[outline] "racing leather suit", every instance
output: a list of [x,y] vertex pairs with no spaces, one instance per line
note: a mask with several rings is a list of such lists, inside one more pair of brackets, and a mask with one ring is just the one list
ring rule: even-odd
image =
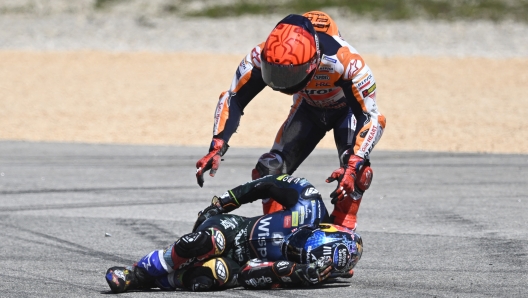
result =
[[[196,269],[211,268],[206,271],[198,271],[217,280],[210,289],[217,289],[242,285],[249,288],[263,288],[305,285],[307,281],[295,269],[307,268],[313,260],[307,258],[295,261],[287,260],[285,253],[286,249],[291,250],[291,245],[283,245],[284,240],[296,230],[309,228],[313,230],[324,229],[329,234],[343,233],[349,239],[348,245],[354,244],[356,255],[347,258],[347,262],[357,262],[361,256],[361,238],[352,231],[342,227],[327,224],[321,229],[320,224],[328,220],[328,213],[319,192],[305,179],[284,174],[267,176],[247,183],[230,190],[226,194],[230,196],[240,205],[273,195],[288,209],[279,212],[251,218],[230,214],[221,214],[210,217],[198,227],[196,232],[182,236],[188,244],[196,240],[199,233],[213,231],[217,234],[212,239],[216,252],[221,245],[221,255],[214,254],[209,258],[200,259],[193,257],[189,258],[181,265],[175,267],[175,254],[178,254],[178,241],[163,250],[153,251],[139,260],[136,266],[149,276],[156,279],[156,285],[163,289],[187,288],[193,290],[194,284],[189,276],[196,278]],[[335,268],[344,261],[335,257]],[[197,250],[208,245],[201,243]],[[256,275],[264,279],[259,280]],[[275,263],[281,261],[280,265]]]
[[[328,131],[333,129],[339,156],[351,147],[354,154],[366,159],[381,136],[385,127],[385,117],[380,113],[376,104],[376,81],[370,69],[355,48],[342,39],[335,23],[331,19],[325,20],[311,19],[317,32],[323,56],[313,78],[304,89],[293,95],[293,104],[286,120],[278,131],[272,150],[281,152],[285,160],[287,173],[292,174]],[[227,143],[238,127],[244,109],[255,96],[266,86],[261,75],[261,52],[264,42],[252,49],[239,64],[229,90],[221,94],[215,111],[213,137],[222,139]]]
[[[338,152],[340,167],[346,166],[349,155],[356,155],[368,161],[372,150],[381,137],[385,128],[386,118],[380,113],[376,103],[377,88],[375,79],[371,70],[356,50],[342,38],[336,24],[327,14],[315,11],[304,14],[313,24],[318,36],[322,53],[321,62],[316,71],[313,78],[304,89],[293,95],[293,102],[289,114],[277,133],[270,152],[278,154],[282,157],[281,173],[287,173],[291,175],[308,156],[328,131],[333,130],[336,147]],[[256,95],[266,86],[261,75],[261,52],[264,42],[252,49],[239,64],[229,89],[221,94],[215,111],[213,137],[222,139],[226,144],[237,129],[245,108]],[[349,207],[350,202],[340,202],[341,206],[336,205],[335,213],[338,217],[345,218],[347,211],[351,213],[349,218],[342,219],[339,223],[349,222],[350,228],[355,228],[356,215],[363,193],[354,195],[354,208]],[[264,210],[279,210],[281,208],[264,206]],[[273,172],[264,172],[260,175],[266,175]],[[258,176],[253,173],[253,178]]]

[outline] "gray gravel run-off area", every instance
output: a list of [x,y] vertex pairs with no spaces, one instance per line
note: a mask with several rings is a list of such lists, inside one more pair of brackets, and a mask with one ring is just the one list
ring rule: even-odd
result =
[[[152,2],[132,1],[120,2],[108,8],[99,10],[93,8],[94,1],[82,0],[69,3],[62,0],[38,1],[23,0],[17,1],[0,0],[0,50],[31,50],[60,51],[83,50],[126,51],[150,51],[171,52],[175,51],[198,52],[211,52],[245,54],[255,45],[265,40],[272,28],[284,15],[248,16],[218,19],[198,18],[186,18],[177,14],[159,13],[160,7],[165,7],[169,1],[156,0]],[[497,58],[528,57],[528,24],[509,21],[496,23],[489,21],[458,21],[454,22],[417,20],[413,21],[375,21],[346,16],[334,9],[326,10],[337,22],[343,37],[361,53],[385,56],[410,56],[414,55],[467,57],[471,56]]]

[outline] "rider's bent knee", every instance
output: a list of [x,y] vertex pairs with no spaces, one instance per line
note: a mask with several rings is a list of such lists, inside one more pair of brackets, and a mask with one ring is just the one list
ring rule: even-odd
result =
[[252,171],[252,179],[254,180],[263,177],[267,175],[273,175],[277,174],[286,173],[285,165],[283,157],[277,152],[268,152],[259,157],[258,161],[255,167]]
[[171,266],[176,270],[185,268],[198,261],[204,260],[211,257],[220,255],[224,252],[226,245],[225,237],[221,231],[215,228],[208,228],[210,229],[184,235],[172,245],[170,258],[172,262]]
[[357,187],[363,192],[367,190],[370,186],[373,178],[373,171],[371,167],[367,165],[362,167],[359,172],[355,182],[356,186]]
[[181,237],[175,244],[173,248],[178,256],[188,258],[201,256],[209,252],[215,255],[219,255],[224,252],[225,246],[225,238],[223,234],[219,229],[211,228],[206,230],[193,233],[187,234]]

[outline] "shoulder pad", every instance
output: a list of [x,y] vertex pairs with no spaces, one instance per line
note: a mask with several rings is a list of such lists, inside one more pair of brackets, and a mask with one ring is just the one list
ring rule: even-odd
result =
[[261,68],[261,50],[264,46],[265,43],[263,41],[262,43],[253,48],[250,54],[251,58],[250,58],[252,63],[254,67]]
[[365,64],[364,60],[360,55],[356,53],[352,53],[347,47],[341,47],[336,55],[340,62],[343,64],[344,68],[343,79],[346,80],[351,80],[364,68]]

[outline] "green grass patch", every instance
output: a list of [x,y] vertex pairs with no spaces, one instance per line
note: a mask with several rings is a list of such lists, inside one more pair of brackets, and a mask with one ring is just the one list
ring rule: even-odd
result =
[[303,0],[297,1],[293,0],[277,1],[270,0],[266,1],[250,0],[238,0],[225,5],[218,4],[186,14],[190,16],[201,16],[217,18],[243,15],[276,13],[280,14],[295,13],[301,13],[312,10],[323,10],[327,8],[337,8],[351,14],[376,19],[405,20],[421,18],[428,19],[457,20],[474,20],[481,19],[499,21],[509,19],[522,22],[528,22],[528,0]]
[[118,3],[124,0],[96,0],[94,3],[94,8],[98,10],[106,9],[110,7],[110,6]]

